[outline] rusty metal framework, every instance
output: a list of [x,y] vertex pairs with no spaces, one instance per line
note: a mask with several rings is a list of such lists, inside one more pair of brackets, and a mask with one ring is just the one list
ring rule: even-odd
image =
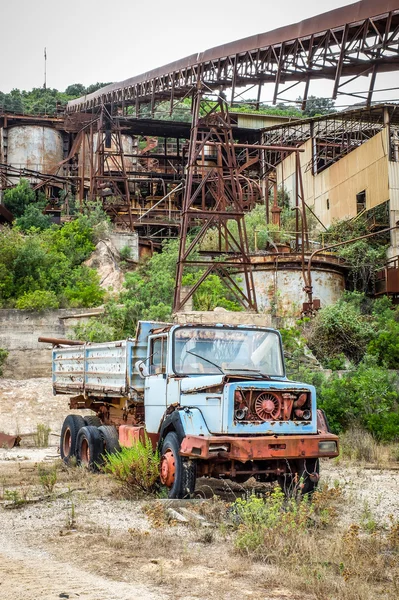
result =
[[[200,118],[200,107],[203,96],[199,89],[194,97],[192,133],[190,139],[180,235],[179,259],[177,265],[174,305],[174,311],[178,312],[211,273],[220,275],[225,284],[246,309],[257,311],[257,306],[248,243],[244,219],[243,194],[235,152],[233,135],[226,104],[221,98],[207,107],[207,116]],[[205,236],[212,229],[217,240],[211,258],[205,259],[198,255],[198,249]],[[202,268],[202,274],[188,292],[182,295],[182,283],[186,270],[193,266]],[[244,286],[241,288],[231,274],[231,267],[241,270]],[[191,239],[189,233],[196,226],[198,230]],[[233,220],[236,228],[230,227]]]
[[[284,145],[299,146],[312,139],[312,157],[304,170],[312,170],[313,176],[325,170],[344,156],[356,149],[387,127],[389,128],[389,135],[390,145],[388,154],[391,161],[399,161],[398,153],[399,111],[396,105],[377,105],[367,109],[367,108],[335,113],[315,119],[302,120],[280,125],[264,130],[262,136],[262,143],[269,145]],[[267,151],[265,155],[265,171],[272,170],[284,157],[279,152]]]
[[[191,94],[200,80],[207,90],[231,89],[231,104],[243,94],[238,89],[257,87],[256,106],[260,104],[262,87],[267,84],[274,85],[273,104],[279,101],[283,85],[289,83],[291,88],[301,83],[305,84],[303,99],[304,105],[308,96],[310,81],[314,79],[327,79],[333,81],[332,99],[341,94],[353,96],[371,104],[378,73],[399,70],[399,0],[364,0],[359,2],[328,12],[292,25],[213,48],[121,82],[107,86],[91,94],[68,103],[67,112],[89,111],[103,105],[114,106],[134,106],[139,117],[141,102],[151,102],[151,115],[158,100],[170,100],[172,107],[176,99]],[[347,91],[347,85],[360,76],[369,76],[368,90],[360,93]]]
[[[233,296],[248,310],[257,310],[257,304],[244,217],[250,203],[248,199],[247,177],[242,176],[242,170],[260,161],[260,153],[271,148],[257,144],[240,144],[235,142],[226,101],[218,95],[216,103],[205,101],[207,115],[200,117],[200,108],[204,111],[203,92],[200,85],[193,100],[193,122],[188,153],[180,235],[179,259],[177,265],[174,301],[174,311],[178,313],[209,275],[218,274]],[[296,157],[296,250],[301,248],[303,254],[308,247],[306,215],[299,157],[300,151],[294,147],[275,147],[273,151],[286,153],[294,152]],[[277,204],[277,182],[270,177],[266,184],[266,216],[269,221],[271,211],[273,224],[279,225],[280,209]],[[192,267],[200,267],[201,275],[188,291],[183,288],[184,276]],[[270,186],[274,192],[274,202],[270,212],[268,199]],[[213,247],[202,250],[202,245],[207,237]],[[237,281],[237,273],[241,279],[241,286]]]

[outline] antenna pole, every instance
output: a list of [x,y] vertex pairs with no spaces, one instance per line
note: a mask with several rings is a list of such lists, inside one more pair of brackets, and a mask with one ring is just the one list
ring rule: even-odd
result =
[[44,49],[44,85],[43,87],[45,91],[46,89],[46,69],[47,61],[46,46]]

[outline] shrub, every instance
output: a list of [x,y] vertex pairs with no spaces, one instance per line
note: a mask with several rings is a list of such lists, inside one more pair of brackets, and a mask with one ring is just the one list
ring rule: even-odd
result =
[[29,205],[25,210],[22,216],[16,219],[15,224],[20,230],[26,232],[33,228],[39,230],[43,230],[49,228],[51,225],[51,220],[49,216],[45,215],[39,207],[34,205]]
[[331,428],[335,433],[339,433],[353,425],[358,425],[367,430],[382,441],[389,441],[399,435],[398,424],[399,399],[397,375],[377,366],[373,357],[367,357],[356,368],[339,376],[334,374],[323,382],[319,391],[319,408],[325,409]]
[[369,318],[361,312],[351,296],[344,297],[336,303],[320,310],[314,320],[308,326],[306,332],[309,347],[323,364],[327,365],[329,360],[338,358],[342,362],[342,354],[348,359],[357,363],[361,360],[365,353],[368,343],[374,336],[374,331]]
[[92,318],[86,323],[78,324],[74,329],[74,339],[97,343],[109,341],[115,339],[115,329],[111,326],[98,320],[97,318]]
[[36,290],[36,291],[25,293],[16,301],[16,308],[23,310],[30,310],[41,311],[51,309],[57,309],[59,306],[59,302],[55,293],[51,291],[40,290]]
[[132,250],[130,246],[125,245],[119,250],[119,254],[121,258],[121,259],[125,260],[131,258]]
[[4,200],[3,202],[6,208],[13,214],[14,218],[17,218],[22,216],[27,206],[35,202],[36,198],[35,192],[30,187],[28,180],[22,178],[16,187],[9,189],[4,192]]
[[106,462],[104,466],[104,471],[112,475],[116,480],[120,482],[124,490],[128,494],[140,492],[149,492],[154,490],[157,481],[159,477],[160,459],[158,450],[154,453],[150,439],[146,435],[143,442],[139,440],[130,448],[123,447],[120,451],[106,455]]
[[238,531],[235,538],[235,547],[241,553],[269,563],[284,563],[287,559],[291,560],[300,559],[309,530],[321,528],[332,522],[335,516],[334,504],[340,493],[339,489],[322,488],[314,493],[312,503],[306,498],[299,502],[294,497],[286,499],[280,487],[275,487],[270,494],[263,498],[253,495],[245,499],[238,498],[232,506],[232,519]]

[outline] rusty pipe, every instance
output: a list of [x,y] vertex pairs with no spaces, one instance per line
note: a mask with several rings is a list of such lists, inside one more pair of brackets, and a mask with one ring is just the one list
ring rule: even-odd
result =
[[86,344],[83,341],[71,340],[54,338],[40,337],[39,337],[37,342],[50,343],[54,345],[65,345],[76,346],[80,346]]
[[328,250],[351,243],[365,239],[384,233],[386,233],[399,228],[398,223],[395,226],[381,230],[377,232],[372,233],[363,235],[353,239],[340,242],[321,248],[315,250],[310,256],[308,261],[307,272],[307,280],[305,280],[305,290],[308,296],[309,302],[309,307],[312,311],[313,301],[313,293],[312,286],[311,267],[312,261],[316,254],[320,253],[324,251]]

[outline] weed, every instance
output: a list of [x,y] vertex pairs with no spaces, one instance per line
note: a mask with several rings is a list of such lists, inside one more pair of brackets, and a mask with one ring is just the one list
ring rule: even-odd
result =
[[150,439],[146,436],[144,442],[139,440],[129,448],[123,447],[120,451],[106,456],[106,462],[103,468],[105,472],[111,474],[115,479],[121,483],[123,488],[128,495],[139,492],[149,492],[154,490],[159,476],[159,466],[160,458],[157,450],[154,454]]
[[37,426],[36,432],[34,436],[34,442],[36,447],[40,448],[44,448],[48,447],[49,437],[51,431],[50,427],[47,426],[43,424],[39,423]]
[[8,503],[8,508],[21,508],[26,502],[26,498],[22,497],[19,491],[17,490],[4,490],[4,500],[6,500],[9,504]]
[[76,526],[76,510],[71,488],[68,488],[68,504],[67,508],[66,527],[68,529],[74,529]]
[[373,533],[377,530],[378,524],[374,517],[374,515],[370,508],[370,507],[367,501],[364,501],[363,510],[362,509],[361,519],[360,523],[362,528],[369,533]]
[[39,464],[38,467],[38,473],[40,482],[45,492],[50,494],[52,493],[57,482],[57,470],[55,465],[48,469],[43,466]]

